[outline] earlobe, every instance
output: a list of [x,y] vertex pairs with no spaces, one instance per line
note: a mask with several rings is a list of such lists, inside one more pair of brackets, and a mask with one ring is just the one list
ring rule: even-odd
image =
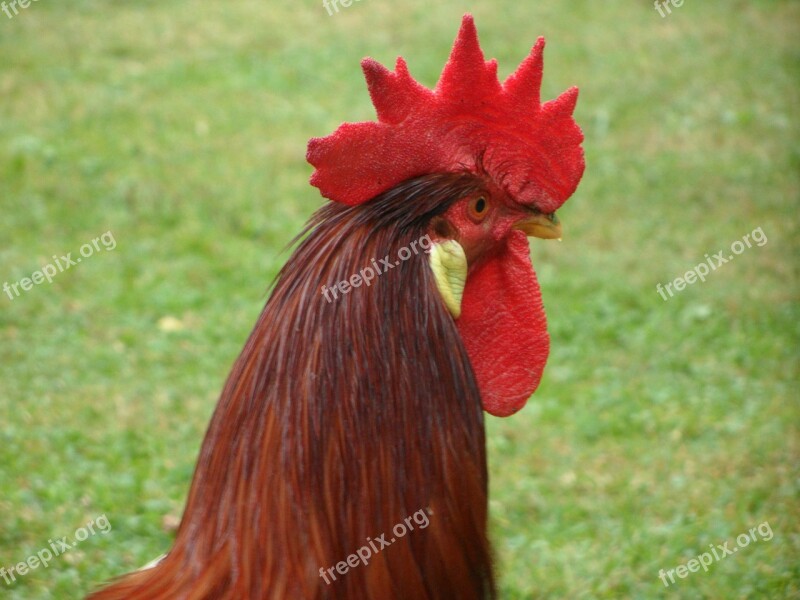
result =
[[436,243],[432,245],[429,255],[429,262],[439,292],[444,302],[454,319],[458,319],[461,314],[461,305],[464,287],[466,282],[468,268],[466,256],[463,247],[456,241],[451,239]]
[[430,233],[432,233],[435,238],[444,239],[452,238],[456,236],[457,232],[450,222],[441,216],[437,216],[430,220]]

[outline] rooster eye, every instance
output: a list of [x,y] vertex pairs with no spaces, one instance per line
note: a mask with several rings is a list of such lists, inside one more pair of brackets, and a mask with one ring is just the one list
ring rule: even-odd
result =
[[468,205],[468,209],[469,215],[474,221],[479,222],[485,218],[489,211],[489,206],[488,202],[484,196],[480,196],[471,200]]

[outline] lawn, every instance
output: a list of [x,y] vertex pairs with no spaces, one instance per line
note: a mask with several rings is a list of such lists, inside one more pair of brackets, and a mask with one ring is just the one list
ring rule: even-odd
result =
[[[266,299],[268,285],[288,256],[286,246],[322,200],[308,182],[305,142],[343,122],[374,118],[358,63],[367,54],[389,65],[401,53],[418,80],[434,85],[464,12],[473,11],[486,54],[498,59],[504,77],[522,60],[539,34],[547,37],[543,98],[552,98],[573,84],[582,88],[575,117],[584,129],[587,169],[579,190],[560,211],[565,241],[530,244],[548,313],[552,350],[542,385],[524,410],[509,419],[488,418],[491,524],[502,599],[569,598],[800,598],[800,322],[798,264],[800,253],[800,3],[789,1],[686,1],[662,17],[651,2],[569,0],[561,2],[360,0],[330,16],[321,3],[154,1],[39,1],[0,19],[0,285],[18,283],[50,263],[57,268],[52,280],[0,294],[0,567],[10,568],[65,536],[87,539],[9,584],[0,578],[0,597],[13,599],[78,598],[99,582],[142,565],[167,550],[188,489],[200,442],[225,377]],[[678,567],[724,544],[738,550],[693,573]],[[703,282],[675,283],[700,263],[714,265]],[[663,584],[660,569],[677,573]]]

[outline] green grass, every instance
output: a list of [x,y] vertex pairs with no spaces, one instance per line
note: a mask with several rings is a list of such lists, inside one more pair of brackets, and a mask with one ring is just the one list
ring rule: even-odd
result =
[[[225,376],[263,305],[267,286],[288,255],[283,249],[320,201],[304,159],[306,139],[330,132],[339,122],[374,118],[357,62],[367,54],[389,64],[401,53],[422,82],[434,85],[464,11],[474,12],[485,52],[499,59],[501,76],[511,72],[540,33],[548,38],[543,96],[550,99],[572,84],[582,87],[576,115],[586,134],[587,171],[579,190],[561,211],[565,242],[532,244],[548,313],[553,349],[541,388],[520,415],[488,422],[492,527],[503,598],[800,598],[800,499],[798,213],[800,194],[800,4],[788,1],[687,2],[662,19],[650,2],[442,2],[363,0],[330,18],[320,3],[153,1],[39,1],[9,20],[0,12],[0,282],[14,282],[111,229],[118,247],[97,254],[12,301],[0,295],[0,566],[10,566],[104,513],[113,527],[9,586],[0,580],[2,598],[75,598],[100,581],[143,564],[169,548],[171,535],[162,520],[180,514],[204,430]],[[657,575],[766,521],[775,534],[665,588]],[[665,302],[655,290],[760,226],[768,239]]]

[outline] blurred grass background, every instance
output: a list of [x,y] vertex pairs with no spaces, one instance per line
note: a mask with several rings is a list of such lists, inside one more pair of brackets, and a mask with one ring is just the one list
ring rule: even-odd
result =
[[[76,598],[100,581],[142,565],[168,549],[172,535],[165,521],[180,515],[204,430],[227,373],[265,301],[265,289],[287,257],[284,247],[321,202],[304,159],[307,138],[331,132],[340,122],[374,118],[358,64],[368,54],[389,65],[401,53],[422,83],[434,85],[465,11],[474,12],[486,55],[498,58],[502,77],[516,67],[540,33],[548,38],[543,98],[552,98],[574,83],[582,89],[575,117],[586,132],[587,171],[579,190],[560,212],[565,242],[531,244],[551,327],[552,353],[542,386],[527,407],[512,419],[488,419],[492,530],[503,598],[800,598],[798,319],[800,4],[790,1],[688,1],[662,19],[651,2],[575,0],[541,3],[362,0],[330,17],[320,3],[76,0],[67,4],[40,0],[11,19],[0,15],[0,282],[15,282],[110,229],[117,244],[15,299],[0,295],[0,566],[9,567],[104,513],[113,527],[9,586],[0,580],[1,598]],[[665,589],[657,575],[766,521],[775,534]],[[665,302],[655,290],[760,226],[768,239]]]

